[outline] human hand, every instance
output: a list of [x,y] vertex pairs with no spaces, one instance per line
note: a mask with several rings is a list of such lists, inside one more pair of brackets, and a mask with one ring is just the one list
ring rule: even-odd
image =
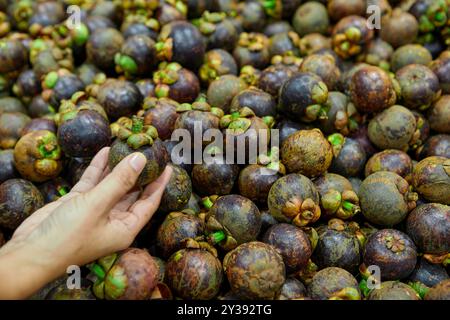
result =
[[145,166],[146,160],[144,155],[136,153],[127,157],[110,172],[107,165],[109,148],[104,148],[94,158],[80,180],[69,193],[55,202],[47,205],[34,213],[17,229],[12,238],[2,249],[3,252],[25,248],[47,271],[50,281],[63,273],[69,265],[83,265],[98,258],[129,247],[140,230],[145,226],[159,206],[160,200],[173,169],[168,166],[160,177],[142,191],[135,188],[135,184],[139,175]]

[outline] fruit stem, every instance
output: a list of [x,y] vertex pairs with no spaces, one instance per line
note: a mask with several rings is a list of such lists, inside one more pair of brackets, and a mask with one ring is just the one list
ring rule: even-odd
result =
[[96,263],[93,263],[88,266],[89,270],[93,273],[100,279],[104,279],[106,275],[106,274],[102,267]]
[[58,193],[61,197],[67,195],[68,193],[68,188],[66,187],[61,187],[57,189]]
[[344,139],[345,139],[343,135],[338,133],[334,133],[336,134],[332,134],[328,137],[328,141],[334,146],[342,145],[344,143]]
[[140,117],[134,116],[133,117],[132,122],[132,126],[131,130],[134,134],[141,133],[143,129],[144,123],[144,119]]
[[205,208],[209,209],[213,206],[213,202],[212,201],[209,197],[205,197],[202,202]]
[[222,241],[227,237],[223,231],[218,231],[209,235],[209,240],[214,244],[220,243]]

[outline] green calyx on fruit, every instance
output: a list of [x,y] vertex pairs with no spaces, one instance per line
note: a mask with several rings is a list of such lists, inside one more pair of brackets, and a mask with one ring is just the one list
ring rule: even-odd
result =
[[198,99],[198,100],[191,104],[187,103],[184,103],[177,106],[176,110],[179,114],[180,113],[188,111],[197,110],[195,111],[209,112],[216,116],[220,118],[224,116],[223,110],[219,108],[215,107],[211,107],[208,103],[201,98]]
[[344,58],[348,58],[356,55],[360,53],[362,49],[361,45],[359,44],[361,40],[362,36],[361,30],[357,27],[351,26],[344,31],[335,35],[332,40],[334,49],[338,55]]
[[157,58],[162,61],[166,60],[167,61],[171,61],[172,57],[173,43],[173,41],[170,37],[166,39],[156,43],[155,47],[157,54]]
[[118,137],[121,140],[126,141],[129,146],[135,150],[146,145],[151,146],[156,138],[158,138],[158,133],[156,128],[150,125],[144,125],[144,120],[142,117],[135,116],[131,119],[125,117],[121,118],[115,123],[111,125],[111,130],[114,136]]
[[54,71],[53,71],[49,73],[48,73],[45,78],[44,81],[45,87],[49,89],[52,89],[56,84],[59,78],[58,73]]
[[260,0],[260,2],[265,11],[267,15],[272,17],[275,18],[279,18],[281,17],[282,9],[282,1],[278,0]]
[[208,243],[212,246],[217,244],[225,250],[228,251],[232,250],[238,246],[236,239],[230,234],[228,230],[223,227],[223,225],[212,216],[207,218],[206,225],[206,229],[210,232],[207,238]]
[[409,281],[408,284],[419,296],[422,300],[423,299],[430,289],[429,287],[418,281],[413,282]]
[[251,65],[247,65],[242,67],[240,71],[239,78],[243,80],[248,86],[255,86],[257,83],[259,79],[260,75],[261,72],[252,66]]
[[324,209],[326,214],[335,216],[341,219],[348,219],[352,217],[361,211],[359,204],[359,200],[355,192],[347,190],[341,193],[336,190],[331,190],[321,197],[321,204]]
[[333,154],[336,158],[339,154],[343,146],[345,141],[345,137],[341,134],[339,133],[335,133],[328,136],[327,139],[330,143],[332,147],[333,153]]
[[250,118],[255,117],[255,113],[248,107],[244,107],[239,110],[228,115],[223,116],[220,120],[220,127],[224,129],[230,130],[232,134],[237,135],[245,133],[249,129],[252,124]]
[[319,236],[315,228],[311,227],[302,227],[301,229],[306,233],[310,241],[310,242],[312,250],[313,252],[317,246],[319,240]]
[[359,292],[356,288],[350,287],[346,287],[332,294],[332,296],[328,299],[331,300],[360,300],[361,296]]
[[179,77],[178,72],[182,67],[181,65],[175,62],[170,63],[164,62],[159,65],[159,69],[153,75],[153,80],[156,86],[155,89],[155,94],[158,98],[167,97],[169,94],[170,89],[170,85],[171,85],[177,82]]
[[249,50],[253,52],[257,52],[262,50],[267,47],[267,40],[263,35],[256,33],[250,33],[244,32],[240,34],[240,37],[238,41],[238,45],[242,47],[246,47]]
[[[121,297],[125,291],[127,284],[127,278],[122,269],[122,268],[114,265],[117,260],[118,256],[117,254],[112,254],[112,255],[102,258],[95,262],[88,265],[88,267],[92,274],[94,274],[97,278],[93,286],[93,291],[97,298],[102,299],[116,299]],[[107,292],[105,291],[107,286]]]
[[122,71],[129,75],[137,74],[138,68],[137,64],[134,60],[134,59],[129,56],[118,53],[115,56],[115,60],[116,68],[119,72]]
[[209,210],[214,204],[214,203],[218,198],[217,194],[212,196],[202,198],[202,203],[205,208]]
[[196,20],[194,23],[199,29],[199,30],[202,34],[207,36],[215,32],[216,28],[216,24],[217,24],[221,22],[226,19],[226,14],[223,12],[213,12],[205,11],[200,19]]

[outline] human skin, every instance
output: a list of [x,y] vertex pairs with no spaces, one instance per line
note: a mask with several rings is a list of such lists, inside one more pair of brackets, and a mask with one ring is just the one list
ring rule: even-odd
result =
[[172,168],[168,166],[156,181],[141,190],[135,187],[136,182],[147,161],[141,153],[130,154],[110,172],[107,165],[109,148],[104,148],[96,155],[80,180],[69,193],[55,202],[49,204],[34,213],[17,228],[11,240],[0,249],[0,299],[23,299],[29,297],[43,286],[66,272],[68,265],[83,265],[102,257],[129,247],[139,232],[148,222],[158,207],[163,192],[172,172]]

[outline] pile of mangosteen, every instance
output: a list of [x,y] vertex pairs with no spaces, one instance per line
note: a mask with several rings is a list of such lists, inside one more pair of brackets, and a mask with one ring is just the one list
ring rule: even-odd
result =
[[[64,279],[54,280],[30,299],[244,299],[419,300],[450,299],[450,0],[378,0],[380,26],[371,25],[373,11],[367,11],[369,0],[97,0],[0,0],[0,247],[9,239],[16,228],[39,208],[69,193],[99,149],[110,145],[109,166],[113,167],[131,152],[142,152],[149,160],[137,184],[141,188],[155,180],[169,164],[174,169],[155,216],[135,240],[131,248],[83,265],[83,286],[73,291],[66,287]],[[223,145],[244,143],[234,151],[211,145],[210,128],[223,133]],[[184,153],[179,153],[173,135],[180,129],[193,137]],[[193,161],[192,153],[198,149],[210,160]],[[67,8],[74,5],[79,9],[68,13]],[[193,139],[199,128],[201,137]]]

